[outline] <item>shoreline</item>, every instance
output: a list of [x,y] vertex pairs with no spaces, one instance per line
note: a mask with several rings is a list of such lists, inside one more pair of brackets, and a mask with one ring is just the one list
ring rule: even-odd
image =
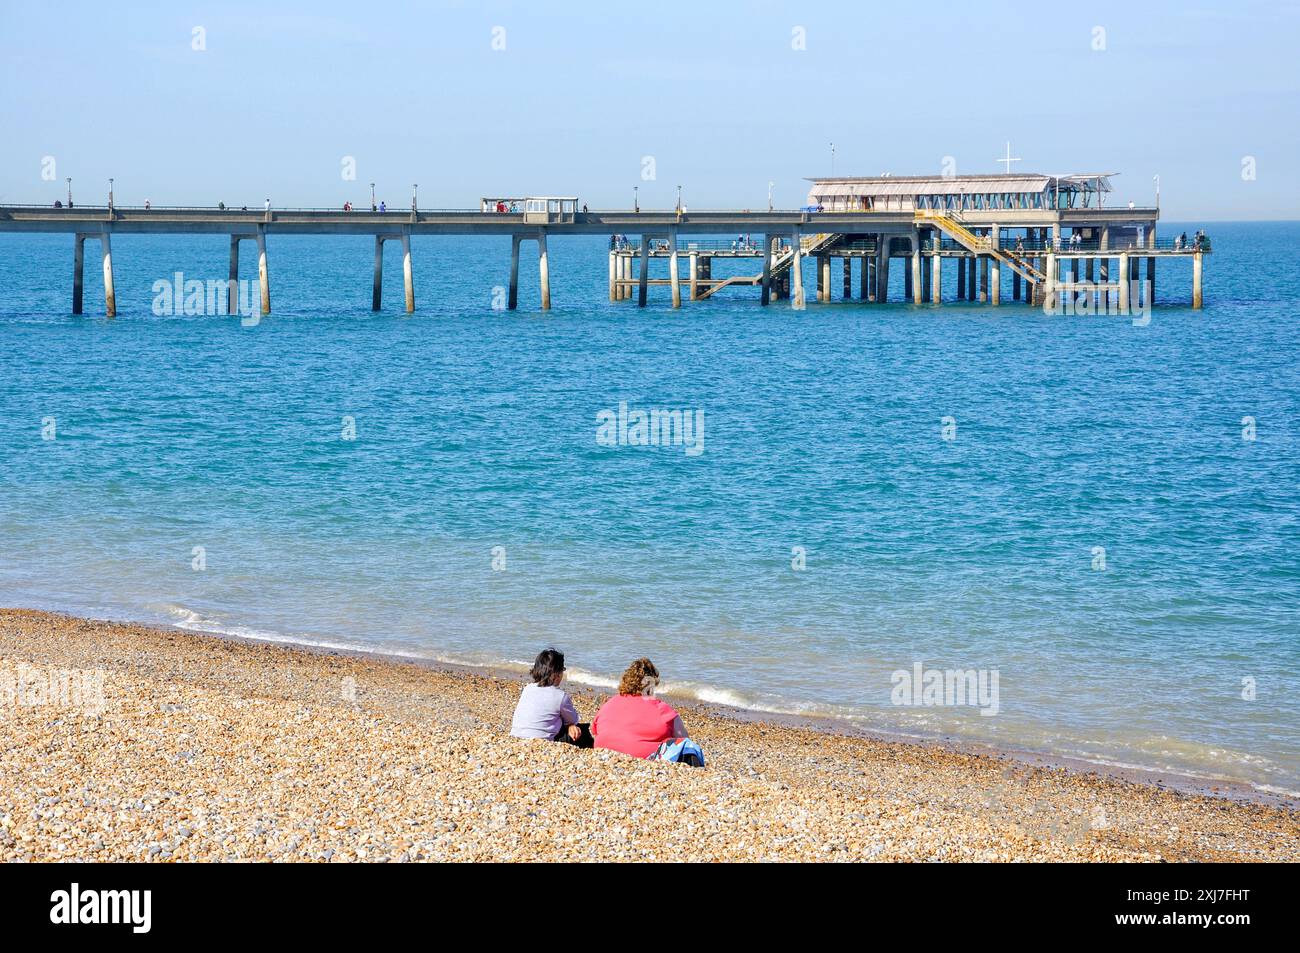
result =
[[[105,671],[107,703],[101,714],[51,718],[47,710],[17,705],[0,727],[6,754],[0,765],[0,859],[645,859],[1300,860],[1300,818],[1293,801],[1191,779],[1151,778],[1065,759],[939,741],[887,738],[828,719],[785,716],[672,697],[710,761],[703,771],[509,738],[507,724],[523,676],[508,671],[25,610],[0,609],[0,665]],[[375,778],[357,773],[361,764],[403,767],[375,790],[366,813],[382,817],[381,832],[329,825]],[[117,837],[124,790],[131,814],[157,822],[143,840]],[[564,824],[572,831],[560,848],[537,832],[554,835],[555,809],[544,794],[564,791]],[[607,691],[569,685],[585,720]],[[295,832],[263,851],[277,828]],[[229,818],[263,817],[249,828]]]
[[[1300,796],[1261,788],[1245,781],[1211,778],[1188,773],[1113,763],[1007,745],[998,745],[946,736],[926,737],[861,726],[830,714],[804,714],[746,707],[707,700],[666,690],[656,693],[682,712],[698,711],[710,716],[775,727],[798,728],[826,734],[922,748],[935,748],[952,753],[1007,760],[1038,767],[1061,768],[1073,774],[1094,775],[1194,795],[1300,810]],[[334,645],[249,636],[191,628],[176,623],[155,628],[177,630],[186,634],[253,645],[279,646],[319,655],[367,659],[394,665],[413,665],[436,672],[491,678],[523,686],[528,676],[504,663],[470,663]],[[592,701],[609,696],[613,688],[567,678],[563,686],[572,697]]]
[[[673,700],[674,707],[684,710],[696,709],[722,717],[885,742],[1009,760],[1040,767],[1061,767],[1073,773],[1092,774],[1187,793],[1300,810],[1300,793],[1258,786],[1247,780],[1208,776],[1174,768],[1166,769],[1101,760],[1036,748],[954,737],[941,732],[917,734],[858,724],[850,719],[831,714],[790,712],[764,708],[749,708],[671,691],[661,691],[659,696]],[[280,646],[320,655],[334,655],[399,664],[411,664],[446,673],[466,673],[526,684],[526,663],[473,662],[371,649],[342,643],[315,642],[271,635],[245,635],[217,628],[107,616],[92,616],[56,609],[0,607],[0,612],[23,611],[116,624],[127,624],[252,645]],[[594,698],[608,693],[617,682],[617,675],[608,677],[609,686],[570,677],[564,686],[576,698],[584,693]]]

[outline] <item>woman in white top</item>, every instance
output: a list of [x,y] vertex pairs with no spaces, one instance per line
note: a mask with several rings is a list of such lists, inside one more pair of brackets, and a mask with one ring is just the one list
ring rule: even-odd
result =
[[553,648],[549,648],[538,654],[531,671],[533,683],[524,687],[513,716],[510,734],[515,737],[561,741],[583,748],[594,746],[588,723],[579,723],[579,716],[569,695],[558,687],[565,676],[564,654]]

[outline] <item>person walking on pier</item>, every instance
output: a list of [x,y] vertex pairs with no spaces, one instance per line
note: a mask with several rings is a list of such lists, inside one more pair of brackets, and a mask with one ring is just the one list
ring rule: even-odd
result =
[[379,204],[379,212],[386,212],[386,203],[381,200]]
[[264,203],[264,211],[270,212],[271,207],[271,200],[267,197]]

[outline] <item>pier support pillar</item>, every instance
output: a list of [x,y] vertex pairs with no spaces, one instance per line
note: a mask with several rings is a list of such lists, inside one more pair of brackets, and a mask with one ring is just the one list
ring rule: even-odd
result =
[[871,257],[865,255],[860,259],[859,272],[859,300],[870,300],[869,295],[869,278]]
[[977,261],[979,256],[972,254],[967,261],[967,301],[975,301],[977,292],[976,283],[976,275]]
[[1012,275],[1012,279],[1013,301],[1019,301],[1021,298],[1021,276],[1019,272],[1013,270]]
[[84,247],[85,237],[79,233],[74,236],[74,265],[72,299],[72,314],[78,315],[83,313],[83,286],[84,264]]
[[773,254],[773,240],[771,235],[763,234],[763,267],[761,283],[761,305],[766,307],[769,303],[771,296],[771,270]]
[[843,273],[843,283],[842,296],[844,300],[852,300],[852,259],[848,257],[841,257],[841,261]]
[[643,308],[647,305],[648,293],[648,276],[650,244],[651,238],[643,233],[641,237],[639,271],[638,306]]
[[887,243],[881,254],[878,265],[876,279],[877,303],[887,303],[889,296],[890,260],[888,244]]
[[957,274],[957,300],[960,301],[964,299],[966,295],[966,276],[967,264],[966,259],[964,257],[956,259],[958,263]]
[[1155,281],[1156,261],[1155,257],[1148,257],[1146,267],[1146,283],[1147,305],[1151,306],[1155,304],[1156,297],[1155,290]]
[[1046,309],[1054,311],[1056,309],[1057,293],[1057,259],[1054,253],[1049,252],[1046,257],[1046,266],[1045,270],[1046,278],[1044,290],[1044,299],[1043,303]]
[[802,254],[801,231],[796,228],[791,234],[792,250],[790,273],[792,285],[791,296],[791,302],[792,310],[804,310],[806,306],[804,292],[802,276]]
[[672,229],[669,233],[669,263],[671,298],[671,307],[677,309],[681,307],[681,292],[678,257],[677,252],[677,229]]
[[1120,314],[1129,314],[1130,308],[1129,256],[1122,253],[1119,257],[1119,299],[1118,306]]
[[1000,260],[995,257],[990,257],[989,264],[990,298],[991,305],[1000,306],[1000,287],[1001,283],[1000,264]]
[[987,303],[989,299],[989,276],[990,256],[982,255],[980,258],[980,278],[979,299],[980,303]]
[[415,312],[415,297],[413,279],[413,267],[409,229],[404,229],[401,236],[401,241],[403,256],[403,268],[405,299],[405,310],[407,314]]
[[511,259],[507,306],[508,310],[516,310],[518,301],[518,286],[519,264],[521,237],[517,235],[511,235]]
[[111,247],[110,231],[106,228],[100,234],[101,242],[103,275],[106,313],[106,317],[111,318],[115,317],[116,312]]
[[935,304],[942,304],[942,258],[938,251],[942,239],[936,233],[935,240],[936,251],[931,258],[931,302]]
[[262,315],[269,315],[271,311],[268,263],[264,225],[257,225],[256,241],[258,250],[258,269],[261,311]]
[[230,235],[227,299],[227,315],[235,315],[238,310],[239,253],[240,238],[236,235]]
[[691,302],[698,300],[699,261],[697,252],[690,252],[688,259],[688,269],[689,299]]
[[608,298],[611,303],[615,302],[616,298],[616,256],[612,247],[609,253],[608,272]]
[[375,239],[374,262],[372,288],[372,311],[377,312],[381,310],[382,298],[383,254],[384,238],[376,234]]
[[539,229],[537,237],[539,261],[539,273],[541,297],[541,308],[544,312],[550,310],[551,302],[549,271],[549,262],[547,244],[547,235],[545,229]]
[[1203,294],[1202,290],[1203,272],[1203,252],[1197,251],[1193,256],[1193,276],[1192,305],[1193,309],[1200,310],[1203,306]]
[[909,296],[913,304],[921,304],[924,300],[924,295],[919,234],[914,234],[912,240],[912,251],[909,276]]

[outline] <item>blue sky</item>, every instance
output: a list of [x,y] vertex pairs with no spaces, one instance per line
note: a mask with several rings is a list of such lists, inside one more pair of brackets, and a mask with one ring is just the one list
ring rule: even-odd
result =
[[[409,205],[411,183],[419,182],[421,207],[468,207],[490,194],[577,194],[593,208],[630,205],[637,185],[643,207],[671,207],[679,184],[692,208],[765,207],[769,180],[780,208],[802,204],[808,176],[829,172],[831,141],[838,173],[936,174],[951,155],[959,172],[997,171],[1007,139],[1025,172],[1116,171],[1117,200],[1150,201],[1158,173],[1166,219],[1300,218],[1300,3],[1092,3],[1088,4],[710,3],[217,3],[59,4],[0,0],[0,202],[53,202],[72,175],[75,199],[101,201],[111,174],[120,204],[256,204],[269,195],[279,207],[367,203],[370,180],[393,206]],[[345,156],[356,159],[356,180],[343,179]],[[646,156],[653,157],[655,178],[642,178]],[[192,49],[198,27],[206,49]],[[1256,176],[1242,178],[1249,158]]]

